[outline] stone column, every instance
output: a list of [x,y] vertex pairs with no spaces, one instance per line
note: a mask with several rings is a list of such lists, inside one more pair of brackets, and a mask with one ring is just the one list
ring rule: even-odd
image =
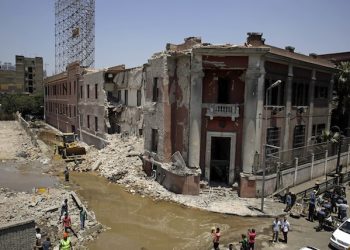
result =
[[312,71],[311,78],[309,86],[309,112],[308,123],[307,140],[307,144],[310,145],[311,141],[312,131],[313,119],[314,101],[314,94],[316,78],[316,71],[314,68]]
[[257,86],[264,81],[264,76],[261,77],[261,63],[263,63],[260,55],[250,55],[249,57],[248,68],[246,72],[245,81],[245,89],[244,110],[243,133],[243,152],[242,150],[243,158],[243,173],[252,173],[254,161],[255,152],[260,150],[260,145],[257,144],[257,130],[261,138],[261,129],[257,129],[257,118],[259,114],[257,105],[258,105],[259,94],[261,95],[261,86]]
[[332,75],[329,86],[328,91],[328,103],[329,101],[328,108],[328,116],[326,130],[329,131],[330,131],[331,121],[332,108],[332,104],[331,100],[332,101],[333,94],[334,78],[334,74],[332,74]]
[[[265,66],[265,62],[263,58],[262,57],[260,61],[259,76],[255,94],[257,99],[256,123],[256,134],[255,153],[256,151],[260,155],[260,159],[262,159],[261,156],[265,153],[264,150],[265,150],[263,146],[262,147],[262,143],[266,143],[266,129],[264,126],[265,123],[264,118],[264,114],[263,116],[265,109],[264,110],[265,88],[265,73],[266,75]],[[264,129],[265,133],[262,132]]]
[[289,148],[290,128],[290,119],[292,104],[292,94],[293,74],[293,65],[291,64],[289,64],[288,71],[288,75],[286,83],[285,92],[286,99],[285,114],[285,128],[283,140],[283,146],[282,150],[286,150]]
[[191,78],[190,95],[190,99],[189,132],[189,154],[188,163],[189,167],[195,168],[199,168],[200,158],[201,131],[201,123],[202,101],[202,79],[204,75],[202,68],[202,56],[193,53],[191,60]]

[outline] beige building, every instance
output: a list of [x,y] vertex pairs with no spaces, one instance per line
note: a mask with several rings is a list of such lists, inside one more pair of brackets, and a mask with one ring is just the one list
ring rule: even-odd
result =
[[32,58],[16,55],[16,62],[15,67],[8,67],[0,68],[0,92],[5,93],[24,93],[22,92],[31,93],[41,93],[43,89],[43,57],[38,57]]

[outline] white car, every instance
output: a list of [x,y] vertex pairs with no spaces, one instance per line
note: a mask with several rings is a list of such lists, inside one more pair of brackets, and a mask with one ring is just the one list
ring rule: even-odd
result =
[[338,227],[333,233],[330,239],[330,245],[337,249],[345,250],[349,249],[350,245],[350,219],[348,219]]

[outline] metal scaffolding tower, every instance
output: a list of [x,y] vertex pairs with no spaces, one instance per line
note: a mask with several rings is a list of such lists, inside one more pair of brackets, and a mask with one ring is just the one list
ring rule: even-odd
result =
[[55,71],[58,73],[65,71],[68,64],[78,60],[81,66],[88,67],[94,67],[95,55],[95,0],[55,0]]

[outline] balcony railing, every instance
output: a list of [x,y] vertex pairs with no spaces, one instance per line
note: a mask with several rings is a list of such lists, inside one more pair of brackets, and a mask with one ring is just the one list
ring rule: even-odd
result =
[[207,104],[207,109],[206,116],[209,116],[211,120],[215,117],[231,117],[232,121],[236,121],[234,120],[239,117],[239,105],[237,104]]

